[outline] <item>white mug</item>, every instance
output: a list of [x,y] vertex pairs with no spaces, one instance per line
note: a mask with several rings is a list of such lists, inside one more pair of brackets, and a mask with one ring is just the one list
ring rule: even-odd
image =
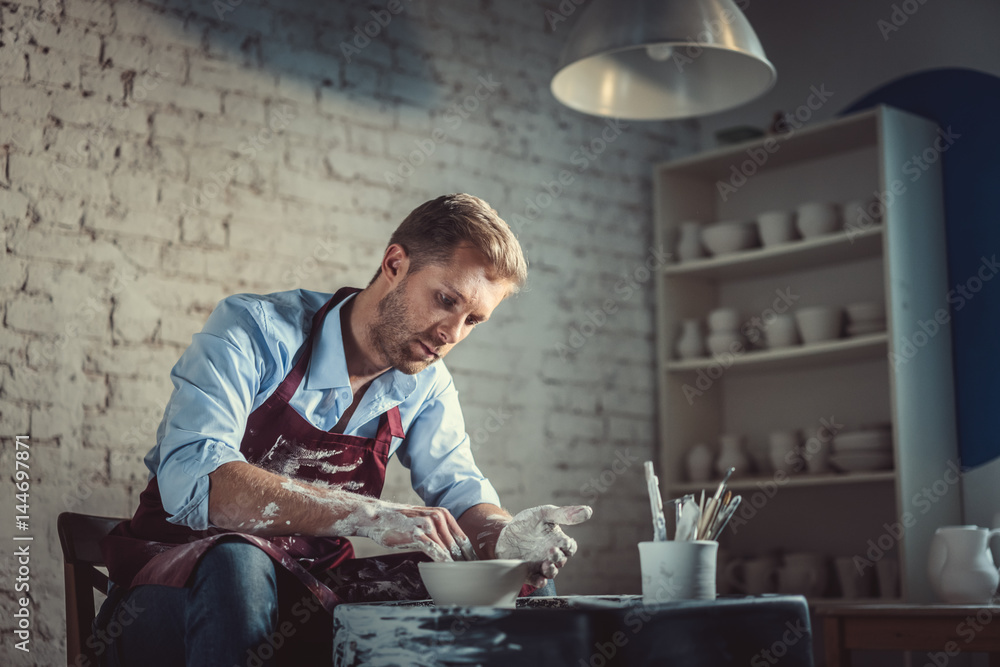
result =
[[644,605],[678,600],[716,599],[716,573],[718,542],[709,540],[691,541],[659,541],[639,543],[643,599]]

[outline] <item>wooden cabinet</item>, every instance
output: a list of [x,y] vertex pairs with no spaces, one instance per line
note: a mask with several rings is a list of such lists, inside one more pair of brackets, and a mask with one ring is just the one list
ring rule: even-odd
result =
[[[721,539],[721,546],[743,556],[775,551],[811,551],[876,561],[883,552],[899,559],[903,596],[908,601],[932,601],[925,571],[928,545],[937,526],[960,523],[961,510],[951,353],[940,154],[946,147],[934,122],[885,106],[827,123],[654,166],[655,243],[672,249],[683,221],[751,220],[767,210],[793,209],[809,201],[842,202],[871,197],[882,201],[880,224],[854,224],[830,235],[665,266],[657,283],[657,339],[659,370],[659,470],[666,498],[716,485],[685,480],[685,455],[692,445],[702,441],[717,447],[721,433],[744,434],[749,448],[764,448],[770,431],[818,426],[825,420],[847,431],[871,423],[892,423],[894,469],[874,472],[776,475],[768,471],[730,483],[743,494],[743,506]],[[887,313],[887,331],[809,345],[679,361],[672,350],[683,319],[702,319],[716,307],[737,307],[745,321],[776,311],[883,299]]]

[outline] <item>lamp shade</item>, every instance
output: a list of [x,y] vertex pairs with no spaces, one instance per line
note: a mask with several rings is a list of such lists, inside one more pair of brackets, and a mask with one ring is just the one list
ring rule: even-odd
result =
[[553,95],[567,107],[593,115],[635,120],[674,119],[708,114],[741,105],[771,89],[777,76],[751,26],[733,0],[593,0],[570,33],[551,84]]

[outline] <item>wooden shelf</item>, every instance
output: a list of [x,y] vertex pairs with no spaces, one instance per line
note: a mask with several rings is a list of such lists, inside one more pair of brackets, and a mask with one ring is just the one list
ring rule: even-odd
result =
[[779,246],[751,249],[721,256],[668,265],[663,270],[665,276],[716,280],[751,277],[880,256],[882,252],[883,231],[881,225],[851,233],[844,231],[816,238],[793,241]]
[[[809,474],[788,475],[780,485],[782,488],[791,487],[827,486],[847,484],[882,482],[892,482],[895,478],[897,473],[893,470],[866,472]],[[731,478],[726,487],[734,492],[759,489],[758,485],[776,481],[773,476],[759,476],[744,478]],[[720,480],[712,480],[704,482],[677,482],[669,486],[671,494],[698,492],[705,490],[707,495],[718,486]]]
[[700,369],[716,368],[721,366],[727,370],[743,370],[764,371],[812,365],[824,365],[874,359],[888,354],[888,336],[886,332],[870,334],[808,345],[802,345],[774,350],[750,351],[738,356],[733,356],[728,367],[723,360],[712,357],[669,361],[666,366],[666,371],[671,373],[696,372]]

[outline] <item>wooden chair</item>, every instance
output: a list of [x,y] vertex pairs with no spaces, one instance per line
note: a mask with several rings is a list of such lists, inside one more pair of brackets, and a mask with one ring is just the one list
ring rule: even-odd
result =
[[108,587],[108,577],[95,567],[103,564],[103,558],[98,545],[100,539],[107,535],[123,519],[66,512],[60,514],[57,521],[58,531],[64,558],[66,617],[67,665],[97,665],[98,661],[93,648],[87,645],[86,639],[91,636],[93,621],[95,617],[95,606],[94,589],[105,595]]

